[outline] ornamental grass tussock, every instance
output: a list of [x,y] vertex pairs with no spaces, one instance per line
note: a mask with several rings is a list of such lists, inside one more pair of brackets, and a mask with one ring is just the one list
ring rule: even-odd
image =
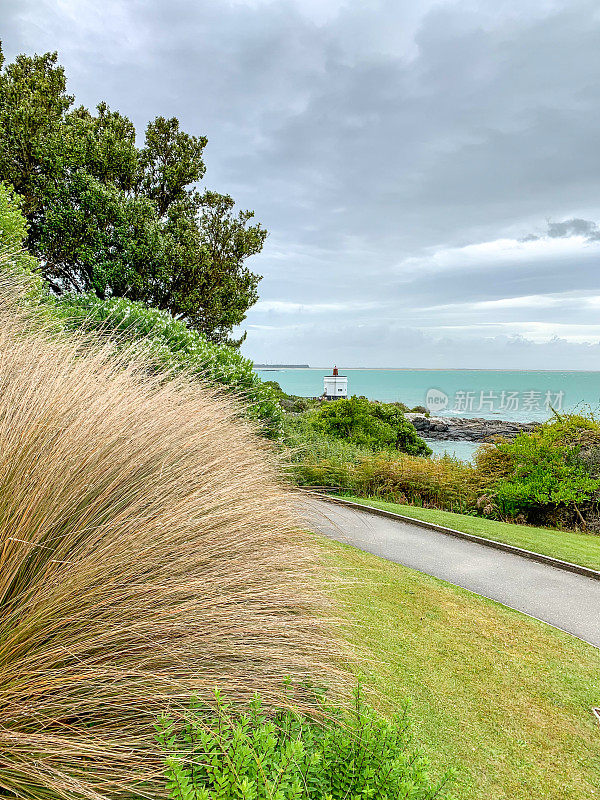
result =
[[0,793],[25,798],[91,798],[159,796],[164,793],[163,764],[153,725],[167,708],[188,707],[192,697],[209,698],[217,685],[240,702],[259,690],[267,705],[281,701],[283,678],[335,680],[328,614],[316,581],[313,552],[298,529],[290,496],[279,486],[269,450],[237,416],[236,405],[180,376],[169,380],[108,343],[61,332],[23,305],[13,279],[3,275],[0,290]]

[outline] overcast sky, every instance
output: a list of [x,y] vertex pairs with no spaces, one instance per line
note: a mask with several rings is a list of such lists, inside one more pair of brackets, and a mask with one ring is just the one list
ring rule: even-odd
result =
[[600,369],[600,23],[597,0],[345,0],[49,0],[1,0],[2,38],[6,56],[57,49],[76,100],[92,107],[101,100],[131,117],[141,131],[154,115],[177,116],[187,132],[208,136],[206,186],[232,194],[243,208],[251,208],[271,233],[264,251],[249,264],[263,275],[260,301],[247,315],[245,353],[257,361],[356,366]]

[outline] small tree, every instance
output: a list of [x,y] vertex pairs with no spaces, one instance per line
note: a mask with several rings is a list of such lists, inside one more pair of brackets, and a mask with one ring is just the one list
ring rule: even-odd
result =
[[39,257],[43,273],[54,293],[91,291],[102,299],[118,296],[157,307],[187,321],[213,341],[240,344],[229,338],[233,327],[241,324],[249,307],[256,302],[259,276],[248,269],[246,259],[261,252],[267,233],[259,224],[251,224],[253,211],[234,212],[234,199],[211,191],[199,192],[196,183],[204,177],[203,151],[208,139],[181,132],[177,118],[158,117],[147,125],[143,147],[137,148],[135,128],[129,119],[100,102],[94,114],[84,107],[72,109],[74,98],[66,92],[66,77],[55,52],[37,56],[20,55],[0,73],[0,178],[10,183],[23,198],[23,210],[29,224],[28,247]]
[[522,433],[511,442],[501,441],[486,449],[478,461],[478,468],[493,477],[493,485],[499,505],[505,513],[513,515],[521,513],[533,521],[544,520],[549,514],[564,509],[579,522],[585,524],[584,512],[600,500],[600,426],[594,418],[577,415],[564,415],[543,424],[530,433]]

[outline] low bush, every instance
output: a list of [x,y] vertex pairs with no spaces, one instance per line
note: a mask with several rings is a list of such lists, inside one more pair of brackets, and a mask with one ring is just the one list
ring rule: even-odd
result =
[[374,497],[401,503],[405,502],[463,512],[477,512],[477,502],[483,491],[479,475],[471,465],[449,457],[435,458],[416,457],[388,450],[377,452],[341,439],[325,437],[306,424],[304,418],[286,419],[284,441],[288,448],[289,473],[293,481],[301,486],[335,491],[347,491],[359,496]]
[[353,492],[359,496],[374,497],[401,503],[410,503],[426,507],[433,507],[463,513],[473,512],[477,507],[477,501],[481,494],[481,488],[476,472],[471,465],[450,457],[430,459],[414,457],[405,455],[393,456],[388,453],[382,453],[371,457],[362,459],[353,468]]
[[327,437],[341,438],[354,444],[374,450],[390,449],[420,456],[430,455],[432,451],[418,435],[413,425],[406,419],[402,410],[397,404],[373,402],[361,397],[354,397],[322,403],[319,408],[308,414],[307,421],[309,425]]
[[431,800],[445,795],[446,778],[436,785],[429,776],[427,762],[412,746],[406,715],[386,721],[362,703],[358,694],[354,710],[343,710],[323,701],[319,702],[318,713],[310,716],[285,708],[267,714],[256,696],[243,714],[238,713],[217,694],[216,710],[200,703],[181,721],[164,715],[157,724],[159,741],[166,754],[167,787],[172,800],[344,800],[363,798],[375,800]]
[[287,415],[284,422],[284,431],[283,442],[287,449],[286,456],[287,470],[292,481],[297,485],[314,488],[339,489],[352,489],[352,467],[362,458],[368,458],[373,454],[368,448],[364,448],[342,439],[326,437],[307,424],[305,416],[295,417]]
[[557,417],[539,426],[532,433],[522,433],[512,441],[499,441],[483,448],[477,458],[477,468],[482,481],[489,487],[502,514],[511,517],[520,515],[529,522],[545,524],[561,524],[586,526],[586,518],[595,518],[600,497],[600,425],[593,415],[586,416],[571,414]]
[[157,778],[161,761],[152,726],[166,706],[187,706],[193,696],[208,698],[217,684],[241,701],[259,689],[268,705],[278,701],[286,674],[300,680],[337,674],[330,663],[336,642],[324,631],[322,595],[315,586],[311,545],[300,532],[289,497],[277,483],[269,447],[237,418],[239,408],[182,377],[166,382],[150,370],[147,362],[92,338],[43,331],[43,319],[35,326],[12,287],[0,284],[0,794],[33,800],[157,796],[164,790]]

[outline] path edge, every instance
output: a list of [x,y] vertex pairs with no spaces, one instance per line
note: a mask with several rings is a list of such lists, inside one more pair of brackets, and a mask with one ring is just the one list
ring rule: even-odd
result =
[[524,558],[541,563],[595,580],[600,581],[600,571],[525,549],[516,546],[456,530],[451,528],[371,506],[360,504],[343,498],[314,491],[302,490],[302,494],[332,503],[349,507],[355,510],[380,516],[411,524],[488,547],[517,555]]

